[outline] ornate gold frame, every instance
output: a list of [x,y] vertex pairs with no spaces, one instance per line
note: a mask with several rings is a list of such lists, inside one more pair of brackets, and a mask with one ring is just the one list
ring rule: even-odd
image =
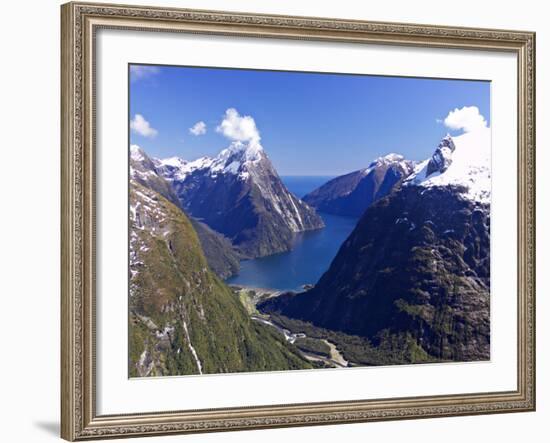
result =
[[[526,32],[311,18],[102,4],[68,3],[61,7],[62,37],[61,41],[62,109],[61,113],[62,167],[61,187],[62,287],[61,314],[61,436],[68,440],[265,428],[510,412],[535,410],[535,33]],[[98,28],[107,28],[314,40],[505,51],[516,53],[518,61],[518,378],[516,391],[471,394],[305,404],[98,416],[95,410],[94,326],[95,268],[94,71],[94,33]]]

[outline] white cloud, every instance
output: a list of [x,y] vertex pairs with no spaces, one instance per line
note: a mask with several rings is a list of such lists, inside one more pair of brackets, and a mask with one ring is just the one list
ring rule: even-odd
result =
[[260,139],[260,134],[256,126],[254,119],[250,116],[241,116],[235,108],[228,108],[225,113],[223,120],[216,129],[216,131],[222,134],[229,139],[233,141],[243,142],[247,142],[251,145],[259,145]]
[[481,115],[477,106],[466,106],[460,109],[456,108],[448,114],[444,121],[445,126],[453,130],[462,130],[465,132],[470,132],[487,127],[487,122],[482,114]]
[[130,122],[130,126],[131,130],[140,135],[153,138],[158,134],[157,130],[150,126],[150,123],[140,114],[135,114],[134,118]]
[[154,66],[140,65],[130,65],[130,77],[131,81],[135,81],[151,77],[159,73],[160,69]]
[[199,121],[193,125],[189,130],[190,133],[196,136],[202,135],[206,133],[206,125],[204,121]]

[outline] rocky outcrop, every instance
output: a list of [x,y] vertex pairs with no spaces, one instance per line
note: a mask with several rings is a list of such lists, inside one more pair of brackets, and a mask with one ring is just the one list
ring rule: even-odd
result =
[[429,161],[427,167],[427,174],[428,176],[436,172],[440,173],[444,173],[448,169],[452,162],[452,154],[456,148],[451,136],[447,135],[442,139],[432,157]]

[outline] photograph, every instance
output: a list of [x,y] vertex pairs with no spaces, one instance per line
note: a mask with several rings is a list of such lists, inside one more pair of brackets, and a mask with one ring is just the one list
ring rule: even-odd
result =
[[306,72],[129,63],[128,68],[128,377],[133,378],[278,371],[337,369],[375,366],[491,362],[491,80],[387,76],[331,72]]

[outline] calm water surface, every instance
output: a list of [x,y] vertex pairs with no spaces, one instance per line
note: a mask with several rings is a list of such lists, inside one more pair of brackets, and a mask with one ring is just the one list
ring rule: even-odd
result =
[[[241,262],[241,269],[239,274],[228,279],[226,283],[233,284],[282,290],[299,290],[303,284],[315,284],[327,269],[344,241],[349,235],[357,223],[357,219],[352,217],[345,217],[322,213],[319,213],[326,225],[324,229],[297,234],[292,251],[261,258]],[[296,195],[301,197],[330,179],[332,177],[297,177],[281,177],[288,189]]]

